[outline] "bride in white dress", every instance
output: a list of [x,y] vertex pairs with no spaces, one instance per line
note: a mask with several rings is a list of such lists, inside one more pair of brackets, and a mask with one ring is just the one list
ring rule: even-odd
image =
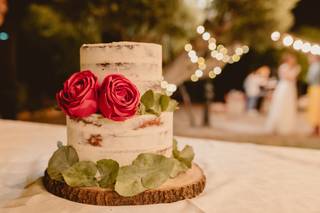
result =
[[286,54],[284,58],[283,62],[280,66],[278,71],[280,80],[275,90],[273,95],[269,113],[266,124],[267,132],[272,133],[283,135],[291,134],[295,132],[296,123],[297,115],[297,86],[296,88],[297,77],[300,71],[300,67],[297,63],[295,56],[290,54]]

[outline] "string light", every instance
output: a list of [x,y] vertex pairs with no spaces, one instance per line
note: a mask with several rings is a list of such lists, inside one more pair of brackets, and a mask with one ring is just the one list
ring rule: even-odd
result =
[[202,34],[203,41],[204,40],[206,41],[209,40],[211,35],[210,34],[209,32],[206,32]]
[[278,41],[279,40],[281,36],[280,32],[276,31],[271,34],[271,39],[274,41]]
[[192,50],[192,45],[190,44],[186,44],[184,48],[186,52],[187,51],[188,52]]
[[[310,53],[314,55],[320,55],[320,45],[318,44],[313,43],[306,41],[301,40],[303,39],[296,38],[293,36],[288,34],[284,34],[282,40],[282,44],[287,47],[291,46],[292,44],[292,48],[297,51],[300,51],[304,53]],[[271,34],[271,38],[273,41],[277,41],[280,40],[281,36],[281,34],[280,33],[276,31]]]
[[199,78],[194,74],[192,75],[191,76],[191,81],[195,82],[199,80]]
[[236,47],[235,53],[238,55],[242,55],[243,53],[243,49],[239,47],[237,49]]
[[249,52],[249,47],[245,45],[241,48],[243,49],[243,53],[245,54]]
[[221,74],[222,70],[220,67],[215,67],[213,70],[214,74],[217,75]]
[[163,89],[165,91],[166,95],[170,96],[177,90],[177,86],[174,84],[170,84],[166,81],[162,79],[162,81],[160,83],[161,89]]
[[[249,47],[245,45],[236,47],[233,51],[234,53],[228,56],[228,49],[221,44],[217,44],[215,38],[211,37],[210,33],[205,30],[204,26],[201,25],[196,28],[197,33],[200,34],[203,40],[208,42],[208,48],[210,52],[211,57],[215,59],[224,63],[229,63],[231,64],[235,62],[239,61],[241,56],[249,52]],[[204,74],[204,72],[207,68],[206,59],[200,56],[198,56],[196,51],[195,51],[190,43],[189,43],[184,46],[185,51],[186,51],[191,62],[196,64],[199,66],[191,76],[191,81],[195,82],[199,80]],[[221,67],[215,67],[208,72],[209,78],[214,78],[218,75],[222,73]],[[167,86],[165,82],[163,86]]]
[[195,76],[199,78],[201,78],[203,75],[203,71],[201,69],[197,69],[195,72]]
[[196,30],[197,32],[197,33],[201,34],[205,32],[205,30],[204,26],[200,26],[202,25],[198,26]]
[[303,45],[303,44],[302,40],[296,40],[295,42],[294,40],[293,47],[295,50],[299,50],[302,49]]
[[308,42],[307,42],[303,44],[302,48],[302,52],[307,53],[311,51],[311,44]]
[[209,71],[208,75],[210,76],[208,77],[212,79],[216,77],[216,75],[212,69],[211,71]]
[[284,37],[282,43],[283,41],[283,45],[285,46],[289,46],[292,45],[292,44],[294,41],[292,37],[293,36],[288,35]]

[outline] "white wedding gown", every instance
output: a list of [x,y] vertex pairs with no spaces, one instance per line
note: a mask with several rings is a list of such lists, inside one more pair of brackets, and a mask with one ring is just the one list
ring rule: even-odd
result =
[[279,68],[279,74],[280,80],[274,92],[267,120],[266,127],[268,133],[274,133],[282,135],[285,135],[294,133],[296,128],[297,112],[297,95],[296,80],[298,75],[300,71],[300,67],[298,66],[291,67],[286,64],[282,64]]

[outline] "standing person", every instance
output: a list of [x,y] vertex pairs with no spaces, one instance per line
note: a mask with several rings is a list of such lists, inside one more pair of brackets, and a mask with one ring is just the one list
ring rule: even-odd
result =
[[259,111],[263,97],[264,93],[264,87],[267,85],[269,76],[270,75],[270,71],[269,67],[265,66],[263,66],[258,69],[247,76],[244,83],[244,87],[247,98],[247,111],[250,113],[255,113]]
[[313,134],[319,136],[320,136],[320,61],[319,56],[313,55],[309,55],[309,60],[310,64],[307,76],[307,81],[309,85],[308,92],[308,98],[309,102],[308,107],[308,119],[311,125],[313,126],[314,130]]
[[296,123],[297,117],[297,87],[296,85],[297,81],[297,77],[300,71],[300,68],[294,55],[290,54],[285,54],[283,58],[283,63],[279,67],[278,72],[280,80],[274,92],[272,99],[269,113],[267,118],[266,127],[268,132],[282,135],[291,134],[295,132]]

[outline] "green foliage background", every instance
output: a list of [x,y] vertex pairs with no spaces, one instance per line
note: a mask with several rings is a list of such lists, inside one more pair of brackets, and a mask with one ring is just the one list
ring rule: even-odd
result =
[[196,38],[195,28],[199,24],[204,24],[208,30],[226,46],[236,43],[243,43],[249,45],[251,49],[258,53],[269,52],[272,45],[269,35],[273,30],[287,31],[293,23],[291,11],[298,0],[254,0],[221,0],[207,1],[207,8],[201,9],[194,6],[195,0],[112,0],[46,0],[42,1],[32,0],[26,6],[26,14],[22,19],[22,33],[19,46],[19,76],[24,89],[24,103],[30,110],[45,105],[52,105],[52,98],[55,92],[70,73],[79,70],[79,47],[84,43],[94,43],[118,41],[122,40],[152,42],[163,44],[163,52],[164,65],[170,64],[182,52],[185,43]]

